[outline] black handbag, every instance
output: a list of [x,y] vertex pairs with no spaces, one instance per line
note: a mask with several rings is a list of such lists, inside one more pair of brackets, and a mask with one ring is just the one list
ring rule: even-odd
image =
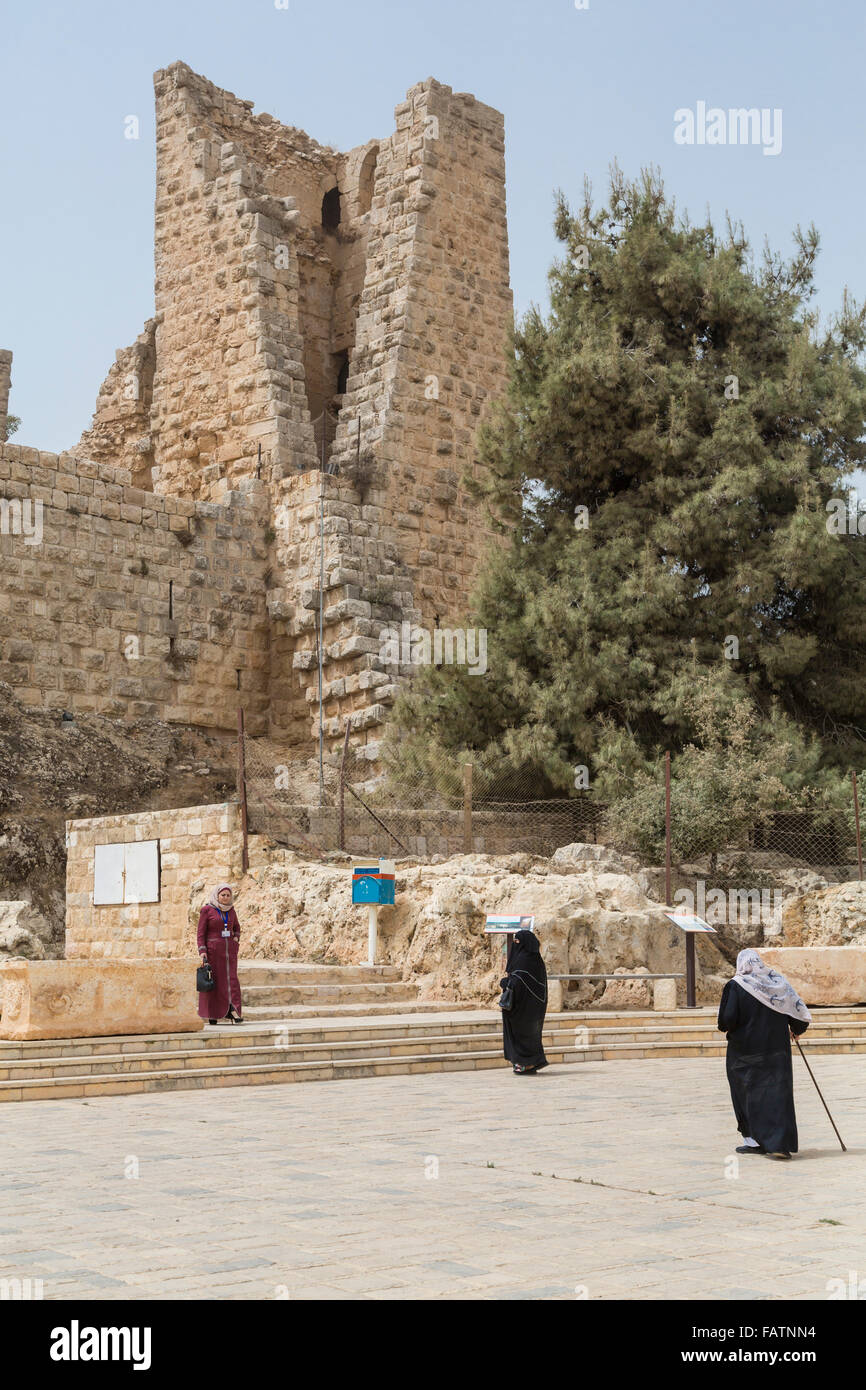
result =
[[197,968],[196,977],[196,988],[199,993],[206,993],[212,991],[217,986],[209,963],[203,963]]
[[514,1000],[514,991],[510,982],[505,985],[498,1003],[499,1008],[504,1011],[508,1011],[512,1009]]

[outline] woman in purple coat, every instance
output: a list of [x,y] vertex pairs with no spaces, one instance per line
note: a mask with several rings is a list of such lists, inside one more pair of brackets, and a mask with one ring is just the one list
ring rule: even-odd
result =
[[215,988],[211,991],[199,994],[198,1014],[213,1024],[223,1019],[237,1024],[242,1023],[242,1000],[237,971],[240,929],[237,915],[233,905],[233,894],[230,885],[221,885],[212,894],[201,910],[198,926],[197,943],[203,964],[209,964],[215,981]]

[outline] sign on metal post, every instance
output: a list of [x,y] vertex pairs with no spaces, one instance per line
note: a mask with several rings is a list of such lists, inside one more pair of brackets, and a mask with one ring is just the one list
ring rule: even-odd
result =
[[369,859],[352,865],[352,904],[366,905],[368,909],[368,964],[374,965],[376,961],[378,938],[378,908],[383,905],[395,905],[395,865],[394,861]]
[[665,912],[669,920],[685,932],[690,933],[700,932],[716,934],[715,929],[703,919],[693,914],[682,912]]
[[500,933],[506,933],[513,934],[520,930],[534,930],[534,915],[502,915],[488,914],[486,918],[485,933],[491,934]]
[[486,918],[485,933],[493,935],[501,935],[503,939],[502,951],[506,954],[512,943],[514,934],[521,930],[534,930],[534,915],[518,914],[507,915],[499,914],[488,914]]
[[682,912],[667,912],[665,914],[671,922],[686,933],[686,979],[687,1007],[692,1008],[696,1007],[696,982],[695,937],[697,933],[716,934],[715,929],[703,919],[693,914]]
[[381,860],[375,862],[368,860],[352,865],[352,904],[394,905],[395,900],[395,865],[393,861]]

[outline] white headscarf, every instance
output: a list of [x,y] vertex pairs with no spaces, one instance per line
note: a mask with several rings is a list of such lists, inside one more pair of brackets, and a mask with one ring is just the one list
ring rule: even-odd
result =
[[763,962],[757,951],[751,948],[738,952],[734,981],[759,1001],[775,1011],[804,1022],[811,1022],[811,1015],[806,1005],[783,975]]
[[[207,900],[209,904],[215,907],[222,913],[228,913],[234,905],[233,892],[230,884],[223,884],[216,887],[211,893]],[[227,890],[232,896],[232,900],[228,907],[224,907],[219,901],[219,894]]]

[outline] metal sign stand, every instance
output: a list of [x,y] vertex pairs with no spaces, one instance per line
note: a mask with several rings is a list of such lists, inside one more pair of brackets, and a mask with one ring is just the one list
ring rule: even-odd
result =
[[376,964],[377,945],[378,904],[368,904],[368,964],[372,966]]

